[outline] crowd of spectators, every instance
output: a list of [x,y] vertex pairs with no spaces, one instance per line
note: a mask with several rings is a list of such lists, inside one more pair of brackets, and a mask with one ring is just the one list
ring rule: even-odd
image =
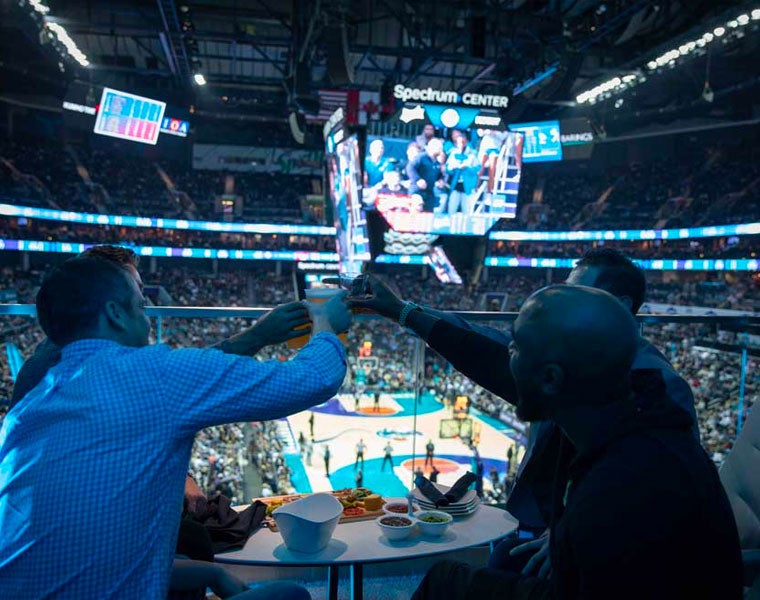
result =
[[[518,204],[521,217],[517,221],[503,220],[499,227],[512,229],[516,227],[546,230],[673,227],[748,222],[760,218],[756,189],[760,180],[760,164],[755,147],[717,145],[690,149],[666,160],[653,155],[649,160],[611,167],[593,163],[524,164]],[[224,171],[195,170],[182,163],[163,158],[157,161],[98,148],[64,146],[43,141],[20,143],[9,140],[0,143],[0,194],[16,203],[59,206],[66,210],[160,217],[219,219],[214,200],[226,191],[227,175]],[[302,222],[313,218],[308,210],[302,210],[301,197],[321,190],[321,177],[274,173],[234,173],[234,194],[243,198],[243,214],[235,219],[263,222]]]
[[[740,237],[732,236],[730,237],[665,241],[661,240],[629,242],[618,241],[595,243],[596,247],[604,245],[613,247],[636,259],[750,259],[758,257],[758,245],[755,236]],[[499,240],[489,242],[489,254],[499,256],[554,258],[578,258],[589,248],[589,242],[512,242]]]
[[[80,146],[75,147],[42,141],[19,143],[5,139],[0,144],[0,195],[16,204],[59,208],[72,211],[155,217],[221,220],[215,200],[227,192],[228,174],[221,171],[203,171],[191,169],[185,164],[167,159],[156,161],[141,157]],[[310,214],[301,210],[301,198],[319,188],[321,178],[303,175],[252,172],[248,173],[234,173],[232,194],[242,198],[242,213],[229,220],[243,220],[250,222],[302,223]]]
[[[647,325],[644,335],[663,351],[694,389],[704,446],[718,464],[732,445],[736,432],[740,359],[738,354],[706,348],[705,342],[726,342],[725,334],[700,325]],[[240,458],[248,454],[265,485],[265,493],[277,494],[293,488],[274,424],[253,424],[249,432],[238,426],[215,427],[200,434],[194,455],[193,470],[206,490],[228,492],[240,499],[242,475]],[[154,273],[142,273],[147,285],[159,284],[170,294],[174,305],[201,306],[267,306],[294,300],[290,275],[278,275],[264,267],[220,271],[215,276],[188,268],[160,269]],[[492,275],[465,294],[460,286],[446,286],[431,277],[423,279],[418,271],[393,270],[384,277],[407,298],[446,310],[516,310],[532,291],[547,283],[545,271],[514,271]],[[411,336],[399,335],[398,326],[382,319],[360,319],[348,333],[349,385],[357,381],[389,391],[411,390],[414,343]],[[757,296],[758,277],[729,274],[708,282],[694,275],[685,281],[650,281],[648,300],[679,304],[747,309]],[[509,404],[471,383],[429,350],[425,362],[425,386],[443,401],[457,393],[467,394],[475,406],[495,418],[511,412]],[[199,319],[171,318],[162,322],[162,341],[173,346],[203,347],[217,342],[251,324],[247,318]],[[4,340],[17,346],[23,356],[28,356],[42,336],[37,326],[28,318],[16,317],[3,319]],[[0,289],[14,289],[19,303],[32,302],[41,273],[4,268]],[[760,380],[755,359],[751,357],[746,373],[745,410],[749,410],[760,394]],[[7,403],[12,385],[5,346],[0,353],[2,371],[1,406]],[[262,350],[256,358],[286,360],[292,351],[281,345]],[[487,295],[505,291],[499,306],[488,306]],[[493,325],[506,328],[504,322]]]
[[266,496],[291,494],[297,492],[291,478],[291,470],[286,463],[284,452],[284,442],[279,434],[276,422],[258,422],[249,424],[248,456],[251,463],[258,473],[261,480],[261,495]]
[[244,453],[245,443],[245,434],[243,426],[236,424],[226,424],[202,430],[196,434],[189,466],[189,471],[200,488],[208,495],[220,493],[232,499],[233,503],[246,503],[243,470],[246,464]]
[[[632,229],[662,227],[688,227],[756,221],[760,215],[756,198],[760,172],[756,148],[741,146],[700,147],[665,160],[654,155],[646,161],[611,168],[595,166],[593,162],[555,165],[528,165],[523,169],[518,206],[524,217],[521,225],[538,230],[599,229]],[[499,226],[505,229],[515,228],[515,223],[503,220]]]

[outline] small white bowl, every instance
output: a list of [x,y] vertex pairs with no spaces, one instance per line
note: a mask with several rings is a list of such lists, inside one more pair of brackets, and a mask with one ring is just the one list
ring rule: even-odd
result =
[[[408,515],[408,499],[401,497],[393,497],[389,498],[384,498],[385,502],[383,506],[383,511],[388,514],[403,515]],[[387,508],[391,505],[404,505],[404,513],[392,511]],[[413,513],[420,509],[416,502],[413,502]]]
[[[420,511],[415,515],[422,534],[433,537],[439,537],[443,535],[451,522],[453,521],[453,516],[445,512],[432,510]],[[439,522],[427,522],[423,520],[425,516],[433,516],[445,519],[445,521]]]
[[[407,515],[393,514],[387,514],[377,518],[376,522],[385,536],[390,541],[399,541],[407,538],[413,530],[417,521],[416,519]],[[407,525],[400,525],[396,526],[383,523],[384,520],[392,519],[392,518],[404,519],[410,523]]]
[[288,549],[304,553],[316,553],[325,548],[328,544],[343,512],[343,506],[331,493],[317,493],[278,507],[271,513]]

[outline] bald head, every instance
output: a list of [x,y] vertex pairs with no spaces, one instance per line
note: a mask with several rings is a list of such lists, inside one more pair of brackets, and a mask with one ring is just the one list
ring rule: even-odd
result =
[[567,408],[579,403],[603,403],[613,400],[614,392],[625,382],[636,352],[638,336],[636,322],[624,305],[612,295],[601,290],[580,286],[559,285],[547,287],[535,293],[525,302],[515,323],[510,365],[519,392],[518,415],[525,420],[547,419],[556,409]]

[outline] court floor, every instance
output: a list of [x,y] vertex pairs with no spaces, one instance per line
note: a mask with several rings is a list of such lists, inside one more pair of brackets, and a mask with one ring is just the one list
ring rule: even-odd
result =
[[[440,473],[437,481],[450,486],[467,471],[475,470],[474,452],[458,438],[444,439],[439,438],[440,420],[452,418],[451,411],[429,394],[424,394],[418,404],[416,424],[414,418],[415,399],[411,393],[384,394],[376,406],[372,394],[357,401],[352,394],[342,394],[326,403],[289,417],[288,422],[293,441],[291,452],[298,453],[296,441],[301,431],[307,439],[311,433],[309,420],[313,416],[314,449],[310,465],[304,456],[302,461],[303,469],[293,480],[299,492],[317,492],[356,486],[356,473],[361,468],[363,477],[362,485],[386,496],[403,496],[412,488],[413,473],[420,466],[427,476],[432,468],[425,464],[425,446],[430,439],[435,446],[435,463]],[[471,410],[474,431],[479,430],[478,452],[484,464],[484,487],[490,487],[489,476],[492,466],[503,479],[507,466],[507,453],[509,448],[517,449],[509,428],[487,417],[481,418]],[[366,446],[363,463],[356,463],[356,446],[361,438]],[[392,448],[392,465],[384,457],[384,449],[389,442]],[[326,473],[324,453],[330,447],[329,478]],[[291,455],[289,463],[298,462],[298,457]]]

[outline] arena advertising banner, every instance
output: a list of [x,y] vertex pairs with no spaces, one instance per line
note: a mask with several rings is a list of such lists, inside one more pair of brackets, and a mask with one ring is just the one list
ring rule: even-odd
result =
[[258,172],[321,176],[323,172],[323,156],[322,152],[293,148],[277,148],[242,146],[202,144],[193,144],[193,168],[203,170],[215,170],[241,172]]

